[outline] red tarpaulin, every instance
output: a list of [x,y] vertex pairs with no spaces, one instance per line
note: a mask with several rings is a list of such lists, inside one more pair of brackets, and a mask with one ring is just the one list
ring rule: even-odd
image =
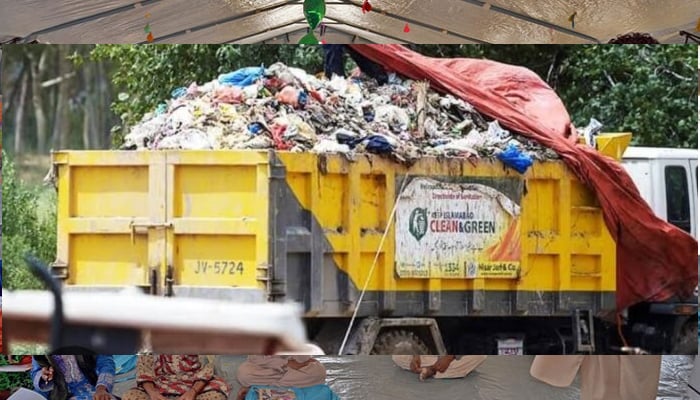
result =
[[571,123],[568,112],[558,96],[538,75],[527,69],[486,60],[468,59],[441,59],[425,57],[401,45],[352,45],[353,49],[373,61],[383,65],[389,70],[415,80],[428,80],[434,89],[454,95],[472,104],[479,112],[499,121],[506,128],[521,133],[558,153],[577,177],[595,192],[603,210],[606,224],[617,244],[617,307],[623,309],[643,301],[665,301],[675,297],[690,298],[698,282],[698,273],[695,265],[698,243],[693,237],[657,217],[642,197],[631,178],[620,163],[599,153],[595,149],[577,144],[577,134]]

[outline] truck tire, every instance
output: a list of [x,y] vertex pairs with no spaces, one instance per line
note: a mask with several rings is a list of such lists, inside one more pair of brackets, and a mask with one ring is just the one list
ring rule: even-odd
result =
[[698,349],[697,322],[690,318],[679,331],[670,354],[677,355],[698,355]]
[[378,335],[373,348],[371,354],[376,355],[429,355],[430,351],[428,347],[417,335],[412,332],[404,330],[385,330]]

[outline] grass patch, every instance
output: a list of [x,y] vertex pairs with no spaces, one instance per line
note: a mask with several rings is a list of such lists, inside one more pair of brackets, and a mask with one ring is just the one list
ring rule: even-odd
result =
[[48,354],[48,345],[44,344],[24,343],[11,343],[9,349],[9,354],[23,355],[27,355]]
[[47,264],[54,261],[56,250],[56,212],[55,191],[42,185],[43,175],[48,171],[49,157],[23,157],[21,167],[17,168],[13,160],[3,152],[2,164],[3,182],[2,194],[3,198],[3,220],[2,231],[3,257],[3,288],[11,290],[24,289],[40,289],[44,286],[29,270],[23,258],[30,253]]

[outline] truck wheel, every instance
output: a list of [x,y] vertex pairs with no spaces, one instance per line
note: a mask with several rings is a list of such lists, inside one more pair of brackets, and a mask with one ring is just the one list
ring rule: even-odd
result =
[[672,352],[669,354],[678,355],[697,355],[698,351],[697,322],[691,319],[679,331],[676,339],[673,345]]
[[430,355],[430,349],[417,335],[412,332],[404,330],[386,330],[378,335],[372,350],[371,354],[376,355]]

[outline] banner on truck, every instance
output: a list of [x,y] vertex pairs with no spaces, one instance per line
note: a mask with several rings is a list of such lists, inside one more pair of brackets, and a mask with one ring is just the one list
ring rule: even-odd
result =
[[506,195],[493,187],[476,183],[448,183],[426,178],[414,178],[397,200],[395,239],[396,272],[400,278],[460,278],[464,279],[491,278],[514,279],[518,277],[520,269],[520,207]]

